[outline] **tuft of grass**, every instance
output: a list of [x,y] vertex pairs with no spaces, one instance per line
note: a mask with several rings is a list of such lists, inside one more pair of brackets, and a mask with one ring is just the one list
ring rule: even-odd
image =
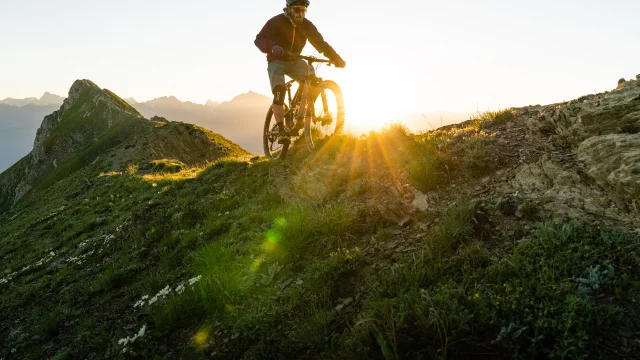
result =
[[168,173],[176,173],[182,171],[188,167],[182,162],[178,160],[172,159],[162,159],[160,160],[153,160],[141,168],[141,170],[149,170],[153,172]]
[[35,320],[35,324],[34,329],[37,334],[44,339],[48,340],[52,339],[60,334],[60,328],[64,319],[63,313],[58,309],[48,310],[37,307],[32,311],[31,315]]
[[132,276],[137,272],[138,268],[135,266],[123,268],[118,264],[112,264],[106,267],[93,283],[90,288],[91,293],[106,293],[124,286],[132,282]]
[[488,141],[485,137],[479,136],[475,136],[459,144],[463,148],[464,154],[460,160],[462,167],[468,170],[471,175],[476,176],[481,176],[494,169],[496,165],[493,157],[488,148]]
[[515,113],[513,108],[509,108],[496,111],[487,111],[483,113],[478,112],[476,115],[471,117],[472,126],[479,129],[488,128],[506,123],[515,119]]
[[282,212],[276,219],[274,226],[268,230],[266,236],[267,242],[266,246],[272,248],[270,255],[286,264],[297,259],[305,258],[328,253],[329,250],[334,249],[341,243],[350,237],[355,228],[358,212],[347,205],[338,203],[329,205],[323,208],[313,210],[302,206],[291,207]]

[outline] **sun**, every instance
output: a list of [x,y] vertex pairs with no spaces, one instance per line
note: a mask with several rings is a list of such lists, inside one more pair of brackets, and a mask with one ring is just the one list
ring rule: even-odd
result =
[[398,103],[394,101],[384,91],[384,87],[372,86],[365,81],[356,81],[352,78],[345,78],[340,80],[339,85],[342,89],[345,103],[345,131],[354,133],[356,135],[363,133],[380,130],[391,123],[400,120],[396,117],[401,111],[394,105]]
[[384,103],[367,96],[363,96],[355,92],[345,92],[345,129],[356,134],[379,130],[392,121],[392,116],[393,108],[386,107]]

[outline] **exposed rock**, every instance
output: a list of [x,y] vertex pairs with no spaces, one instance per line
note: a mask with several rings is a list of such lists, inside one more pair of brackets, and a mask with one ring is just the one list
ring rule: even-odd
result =
[[429,208],[428,198],[427,195],[414,188],[413,191],[414,197],[412,203],[413,207],[419,210],[423,211],[427,211]]
[[524,122],[530,135],[541,136],[548,140],[541,143],[548,150],[573,147],[578,145],[591,136],[622,132],[623,128],[628,125],[640,126],[640,81],[630,81],[622,82],[616,90],[601,94],[585,96],[569,102],[549,105],[544,107],[531,107],[516,109],[516,115]]
[[[540,204],[545,212],[557,221],[569,219],[608,219],[618,222],[638,224],[640,204],[636,198],[640,198],[640,124],[640,81],[621,79],[618,88],[610,92],[584,96],[576,100],[537,108],[533,107],[516,109],[516,114],[525,124],[530,144],[540,151],[541,155],[531,157],[516,169],[515,175],[508,184],[526,199],[538,201],[544,199]],[[523,212],[518,210],[518,215],[523,216]],[[508,190],[498,186],[503,192]]]
[[584,162],[587,166],[587,173],[593,177],[598,184],[606,188],[610,188],[622,196],[634,199],[640,198],[640,175],[638,169],[640,166],[640,134],[611,134],[600,136],[592,137],[583,142],[578,149],[578,159]]
[[376,206],[382,218],[392,223],[396,223],[400,226],[404,226],[409,223],[412,219],[411,213],[407,213],[405,208],[399,205],[392,202],[387,202],[385,203],[377,204]]
[[618,87],[622,86],[627,81],[623,78],[622,78],[618,80]]

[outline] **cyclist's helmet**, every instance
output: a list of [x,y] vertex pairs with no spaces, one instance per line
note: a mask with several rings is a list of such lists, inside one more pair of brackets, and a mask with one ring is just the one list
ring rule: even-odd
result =
[[310,5],[310,1],[308,0],[286,0],[286,6],[288,7],[299,6],[303,6],[307,7]]

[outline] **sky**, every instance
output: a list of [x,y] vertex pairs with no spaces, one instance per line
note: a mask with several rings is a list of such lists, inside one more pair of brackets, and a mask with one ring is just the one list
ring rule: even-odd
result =
[[[362,121],[379,122],[397,120],[400,112],[441,110],[467,113],[533,104],[549,104],[615,88],[619,77],[632,78],[640,72],[640,28],[637,24],[640,2],[616,0],[463,1],[459,0],[437,1],[421,0],[389,1],[351,0],[312,0],[307,16],[348,64],[345,69],[321,68],[319,76],[337,81],[343,87],[348,112]],[[208,99],[223,101],[250,90],[270,94],[265,57],[252,43],[267,19],[281,13],[285,1],[257,0],[233,1],[209,0],[155,1],[29,0],[0,0],[0,98],[40,96],[46,91],[65,96],[74,80],[87,78],[125,98],[133,97],[140,102],[171,94],[184,101],[203,103]],[[304,54],[318,54],[307,44]]]

